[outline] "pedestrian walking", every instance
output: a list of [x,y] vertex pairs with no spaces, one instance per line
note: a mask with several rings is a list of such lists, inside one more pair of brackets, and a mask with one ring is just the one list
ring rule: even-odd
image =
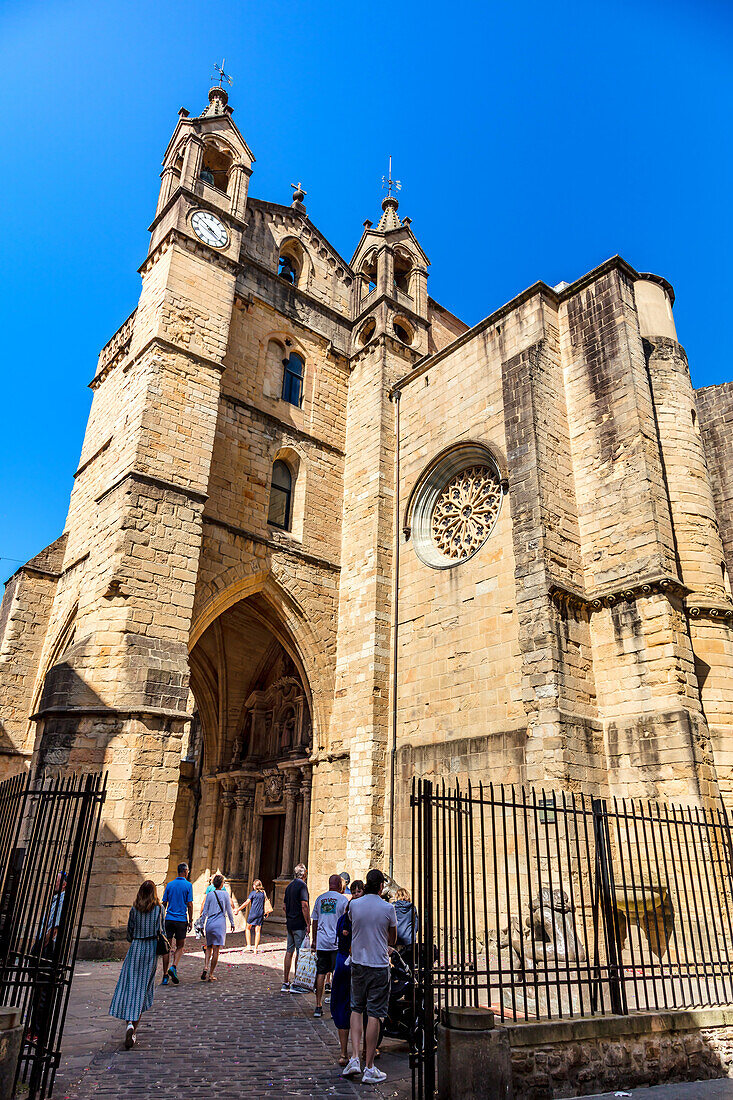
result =
[[142,1013],[152,1006],[154,998],[158,936],[163,926],[163,911],[153,880],[146,880],[141,885],[129,914],[127,928],[127,939],[130,944],[115,989],[109,1011],[110,1016],[126,1021],[125,1049],[130,1049],[136,1045],[136,1032]]
[[345,911],[349,901],[343,893],[343,880],[337,873],[329,877],[329,890],[317,897],[311,916],[311,951],[316,953],[316,1003],[314,1018],[321,1018],[323,1014],[322,1003],[325,983],[327,975],[332,974],[336,964],[337,950],[337,927],[338,921]]
[[186,862],[180,862],[176,879],[171,880],[165,887],[162,902],[165,913],[165,934],[172,948],[172,962],[170,952],[163,955],[163,974],[162,985],[168,985],[169,979],[176,985],[180,984],[177,967],[183,955],[187,933],[191,931],[193,920],[193,889],[188,877],[189,868]]
[[404,888],[397,888],[392,898],[395,910],[397,922],[397,936],[396,943],[399,948],[410,948],[415,941],[418,916],[416,908],[411,899],[409,891]]
[[286,920],[287,941],[284,962],[284,972],[281,992],[295,993],[300,991],[291,985],[289,978],[292,960],[295,953],[297,968],[297,958],[310,923],[309,898],[307,886],[307,868],[301,863],[294,868],[294,877],[286,889],[284,896],[284,908]]
[[352,927],[351,960],[351,1009],[350,1026],[352,1055],[342,1075],[350,1078],[361,1073],[359,1054],[364,1033],[363,1012],[367,1013],[365,1065],[362,1077],[362,1083],[377,1083],[386,1079],[386,1074],[374,1066],[374,1058],[379,1036],[380,1023],[388,1014],[390,983],[389,948],[396,943],[397,922],[394,906],[380,897],[386,880],[380,870],[372,869],[367,873],[364,896],[350,902],[349,909]]
[[239,914],[249,907],[245,920],[246,951],[251,950],[251,935],[254,931],[254,952],[256,956],[260,940],[263,920],[265,915],[267,897],[262,883],[259,879],[255,879],[249,896],[241,906],[235,910],[235,914]]
[[355,880],[351,885],[351,899],[347,899],[347,907],[337,923],[337,951],[336,962],[333,974],[330,1007],[331,1016],[338,1032],[341,1051],[338,1065],[345,1067],[348,1063],[348,1046],[351,1008],[350,1003],[351,969],[351,923],[349,913],[349,901],[363,896],[364,884],[361,880]]
[[201,975],[201,980],[217,981],[214,972],[218,961],[220,948],[225,945],[226,919],[229,919],[231,931],[235,931],[234,917],[228,892],[223,889],[224,877],[218,873],[213,880],[213,890],[206,896],[202,915],[206,940],[204,968]]

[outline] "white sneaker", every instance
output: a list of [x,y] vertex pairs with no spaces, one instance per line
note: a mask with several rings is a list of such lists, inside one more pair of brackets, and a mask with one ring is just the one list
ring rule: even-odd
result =
[[291,984],[289,991],[292,994],[300,994],[304,993],[304,989],[298,988],[293,984]]
[[342,1072],[342,1077],[351,1077],[358,1076],[361,1072],[360,1062],[358,1057],[352,1057]]
[[387,1075],[376,1067],[374,1066],[370,1068],[365,1068],[362,1078],[362,1083],[378,1083],[384,1081]]

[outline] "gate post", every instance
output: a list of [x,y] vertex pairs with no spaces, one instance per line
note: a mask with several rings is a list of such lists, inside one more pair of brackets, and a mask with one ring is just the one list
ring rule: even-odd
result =
[[596,875],[600,883],[607,957],[610,1001],[613,1014],[628,1014],[622,974],[620,964],[622,949],[617,913],[615,905],[613,869],[611,859],[607,804],[604,799],[592,798],[593,823],[596,855]]
[[423,911],[424,915],[422,953],[424,980],[423,1014],[425,1073],[425,1100],[432,1100],[435,1094],[436,1074],[436,1051],[434,985],[433,981],[434,947],[433,905],[434,901],[433,858],[433,786],[431,781],[424,781],[423,786],[423,883]]

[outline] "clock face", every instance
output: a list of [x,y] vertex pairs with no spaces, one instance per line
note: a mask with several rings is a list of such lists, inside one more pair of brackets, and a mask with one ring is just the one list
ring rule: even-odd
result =
[[226,227],[214,214],[203,210],[198,210],[193,215],[191,219],[192,228],[201,241],[213,247],[222,248],[228,243],[229,237]]

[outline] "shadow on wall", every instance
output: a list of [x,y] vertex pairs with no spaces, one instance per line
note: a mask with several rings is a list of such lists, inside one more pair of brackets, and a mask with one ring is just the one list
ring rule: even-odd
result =
[[[107,706],[69,662],[67,653],[64,661],[49,669],[38,708],[43,726],[37,739],[33,769],[36,780],[72,770],[82,772],[108,771],[107,799],[102,814],[79,950],[86,958],[120,956],[128,949],[125,938],[127,914],[142,881],[150,876],[161,894],[168,874],[168,857],[175,802],[168,800],[170,785],[179,781],[179,759],[171,763],[171,753],[180,754],[181,719],[146,714],[145,723],[136,731],[134,716]],[[125,805],[131,799],[135,806]]]

